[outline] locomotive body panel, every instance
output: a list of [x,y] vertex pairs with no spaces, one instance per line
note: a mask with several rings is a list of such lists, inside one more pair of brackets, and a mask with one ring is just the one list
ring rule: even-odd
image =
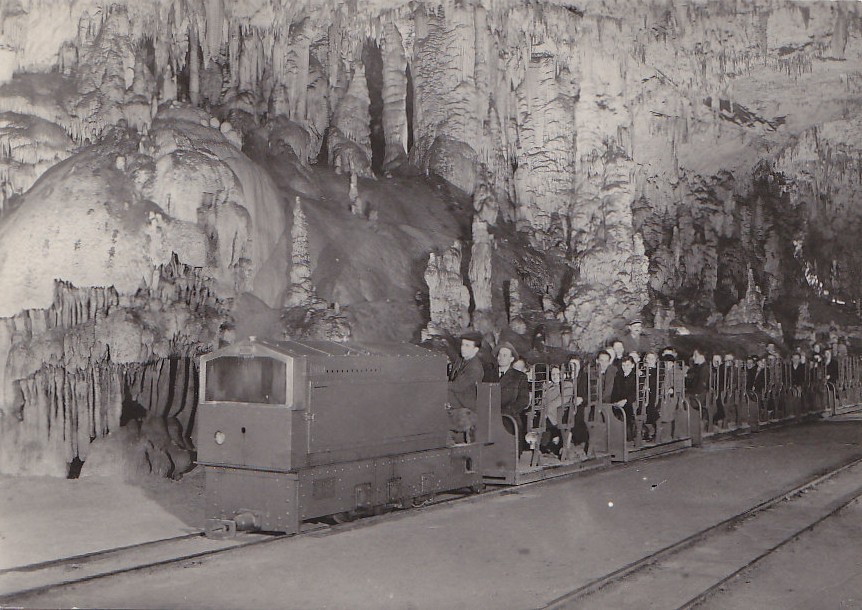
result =
[[362,459],[446,447],[448,422],[444,406],[446,401],[446,387],[445,382],[378,379],[357,381],[340,379],[327,382],[311,382],[309,388],[307,449],[309,466]]
[[199,405],[196,442],[199,463],[278,471],[288,471],[294,466],[291,449],[294,429],[293,421],[297,413],[281,406],[227,403],[213,403]]

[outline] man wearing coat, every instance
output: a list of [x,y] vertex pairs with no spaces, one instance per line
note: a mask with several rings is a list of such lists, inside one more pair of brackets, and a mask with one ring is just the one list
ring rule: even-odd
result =
[[505,415],[517,416],[528,408],[530,395],[528,379],[526,374],[512,367],[513,363],[518,359],[518,353],[511,343],[503,341],[495,349],[498,367],[497,380],[500,384],[501,398],[501,412]]
[[465,442],[469,442],[477,420],[476,408],[477,404],[477,383],[482,382],[484,375],[484,368],[478,354],[482,344],[482,337],[480,333],[471,330],[460,338],[460,357],[456,361],[449,376],[448,393],[450,429],[457,434],[463,433]]
[[527,430],[527,413],[529,408],[530,396],[529,382],[526,374],[512,367],[513,363],[518,359],[519,355],[511,343],[503,341],[495,349],[498,367],[497,380],[500,384],[501,400],[501,414],[513,417],[517,421],[520,428],[519,448],[522,452],[526,446],[524,436]]

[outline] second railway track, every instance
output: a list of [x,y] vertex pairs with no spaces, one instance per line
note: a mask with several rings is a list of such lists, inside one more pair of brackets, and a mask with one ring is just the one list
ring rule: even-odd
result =
[[817,525],[862,496],[862,458],[856,458],[718,523],[707,527],[681,540],[568,592],[542,607],[546,609],[585,608],[693,608],[741,572]]

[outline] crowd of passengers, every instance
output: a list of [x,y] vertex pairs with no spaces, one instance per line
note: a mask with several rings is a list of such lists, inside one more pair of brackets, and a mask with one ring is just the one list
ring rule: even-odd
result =
[[[632,441],[636,433],[635,416],[643,416],[642,439],[646,442],[654,442],[662,405],[659,399],[659,366],[670,368],[682,361],[686,394],[705,404],[712,378],[713,390],[724,387],[729,371],[739,366],[737,356],[731,352],[713,353],[708,363],[706,350],[695,348],[689,360],[683,359],[672,345],[656,351],[644,343],[642,320],[632,320],[628,325],[626,335],[610,342],[610,346],[600,350],[588,361],[579,353],[569,353],[563,362],[551,363],[537,361],[529,364],[509,341],[500,341],[492,351],[493,361],[483,361],[479,356],[484,340],[480,333],[472,331],[460,336],[460,355],[450,367],[449,378],[450,420],[453,432],[466,434],[464,441],[470,441],[469,428],[476,423],[476,383],[495,382],[500,384],[502,414],[518,421],[520,451],[537,444],[543,453],[560,457],[565,442],[559,426],[567,406],[574,406],[574,420],[571,426],[571,442],[582,459],[589,453],[589,433],[585,418],[589,390],[586,369],[594,361],[601,388],[600,402],[612,405],[616,418],[627,421],[627,440]],[[832,336],[833,341],[825,347],[815,342],[807,352],[799,346],[790,356],[787,372],[790,385],[802,389],[814,383],[838,382],[838,359],[847,355],[847,343]],[[744,358],[744,379],[737,373],[737,383],[744,383],[744,391],[760,397],[766,388],[769,367],[782,360],[774,343],[769,343],[763,355],[752,354]],[[530,438],[530,430],[537,425],[529,420],[537,389],[540,390],[541,409],[546,418],[540,439]],[[638,399],[637,367],[642,362],[641,382],[648,385],[646,404],[642,405]],[[725,415],[720,399],[712,421],[723,428]]]

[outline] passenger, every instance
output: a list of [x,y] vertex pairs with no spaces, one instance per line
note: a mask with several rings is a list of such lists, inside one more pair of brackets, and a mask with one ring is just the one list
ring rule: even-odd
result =
[[777,359],[781,357],[777,350],[775,343],[771,342],[767,344],[767,357],[773,359]]
[[675,351],[671,347],[671,351],[665,351],[661,357],[664,370],[664,387],[661,388],[663,395],[667,400],[661,399],[658,405],[659,411],[659,421],[657,438],[660,440],[665,439],[667,434],[673,437],[675,426],[674,419],[677,408],[677,402],[675,398],[677,369]]
[[838,383],[839,379],[839,371],[838,362],[833,357],[833,352],[831,348],[827,348],[824,352],[823,363],[822,365],[825,372],[825,381],[834,384]]
[[712,358],[712,366],[711,371],[713,387],[716,392],[716,411],[712,422],[714,425],[723,426],[725,417],[723,401],[724,366],[722,366],[723,360],[721,354],[715,353]]
[[[637,403],[637,376],[635,372],[635,361],[627,355],[622,358],[620,366],[620,372],[617,376],[611,398],[613,405],[625,413],[626,429],[626,441],[632,441],[635,436],[636,426],[634,408]],[[615,409],[614,416],[622,422],[623,417]]]
[[840,359],[847,358],[849,351],[847,343],[847,337],[843,337],[839,342],[837,346],[837,350],[834,355]]
[[802,354],[797,352],[791,355],[790,374],[790,381],[792,386],[801,390],[805,384],[805,367],[801,360],[802,358]]
[[732,385],[734,381],[733,372],[735,365],[735,357],[733,353],[728,353],[724,355],[723,372],[723,376],[722,385],[723,391],[728,393],[733,391]]
[[534,332],[532,343],[532,351],[543,355],[547,350],[546,343],[546,334],[544,325],[538,325]]
[[546,424],[540,445],[540,451],[561,457],[562,443],[562,434],[558,426],[564,405],[570,404],[573,396],[573,386],[571,381],[562,379],[561,371],[558,366],[553,366],[550,370],[550,378],[542,387],[542,406],[546,419]]
[[529,408],[530,396],[529,382],[526,374],[516,369],[513,365],[519,358],[517,351],[511,343],[504,341],[497,346],[494,352],[498,363],[497,380],[500,384],[501,404],[501,414],[513,417],[518,423],[521,433],[518,440],[520,451],[525,449],[524,438],[527,428],[527,412]]
[[526,374],[528,369],[526,362],[523,358],[517,358],[512,365],[512,368]]
[[628,354],[628,355],[632,358],[636,365],[640,362],[641,358],[639,353],[637,351],[633,351]]
[[757,361],[760,358],[756,355],[749,355],[745,361],[746,383],[745,388],[747,392],[753,391],[753,386],[755,377],[757,370]]
[[751,390],[759,397],[763,396],[766,386],[767,359],[758,357],[756,361],[757,365],[753,381],[752,380]]
[[614,358],[614,363],[618,366],[626,351],[625,347],[623,343],[620,339],[614,339],[612,343],[612,354],[611,354]]
[[696,397],[704,404],[706,395],[709,389],[709,376],[710,372],[706,362],[705,354],[697,347],[692,354],[692,364],[688,372],[687,389],[691,396]]
[[577,446],[582,444],[584,445],[582,457],[586,457],[587,452],[589,448],[589,434],[585,419],[585,409],[583,404],[588,394],[588,381],[586,371],[582,364],[580,356],[575,355],[571,355],[568,362],[570,380],[572,380],[575,396],[574,405],[576,409],[572,433],[572,445]]
[[482,345],[482,335],[475,331],[470,331],[460,337],[460,358],[457,359],[449,376],[448,397],[450,424],[450,430],[455,433],[455,438],[460,441],[460,435],[463,434],[464,442],[470,442],[476,425],[477,384],[483,380],[484,372],[482,362],[477,356]]
[[640,353],[645,352],[649,347],[642,336],[643,324],[640,319],[632,319],[627,326],[628,333],[622,339],[625,349],[627,353],[635,352]]
[[600,399],[602,403],[611,403],[614,390],[614,385],[617,374],[617,367],[611,363],[613,358],[611,354],[613,350],[603,350],[597,353],[597,360],[600,386],[601,390]]
[[648,442],[655,440],[656,430],[656,425],[659,415],[658,408],[659,386],[658,363],[658,355],[654,352],[650,351],[645,354],[644,361],[644,382],[647,386],[647,399],[645,423],[643,433],[643,439]]
[[679,357],[677,352],[675,348],[671,346],[666,346],[668,347],[663,348],[661,354],[660,360],[666,362],[665,356],[670,356],[671,360],[669,361],[675,362]]

